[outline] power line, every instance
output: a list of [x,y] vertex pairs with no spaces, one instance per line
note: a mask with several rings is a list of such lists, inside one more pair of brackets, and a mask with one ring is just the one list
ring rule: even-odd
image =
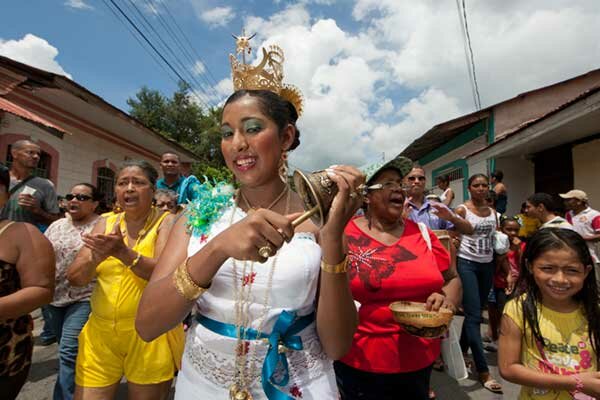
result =
[[160,4],[161,4],[172,21],[189,47],[196,56],[198,60],[200,60],[204,67],[208,73],[208,75],[213,82],[214,86],[215,86],[219,83],[215,78],[206,64],[202,60],[202,59],[193,46],[187,36],[176,21],[169,9],[165,1],[161,1]]
[[[189,68],[187,67],[175,53],[169,44],[164,40],[160,34],[137,6],[133,0],[129,0],[129,2],[133,7],[141,19],[146,25],[147,29],[149,27],[153,34],[158,38],[159,42],[166,51],[171,54],[172,57],[183,71],[185,71],[184,74],[189,78],[189,82],[193,82],[197,87],[199,94],[202,94],[204,99],[204,103],[211,107],[215,107],[215,106],[210,99],[210,96],[205,93],[203,88]],[[191,89],[195,89],[191,85],[190,86]]]
[[[116,0],[108,0],[119,12],[135,30],[152,49],[157,55],[168,67],[178,78],[179,80],[185,82],[189,87],[193,87],[181,75],[173,66],[162,54],[156,47],[131,19],[115,1]],[[198,99],[200,103],[205,105],[208,110],[208,107],[195,91],[192,91],[192,94]]]
[[107,0],[102,0],[106,6],[120,23],[126,28],[138,43],[146,52],[176,85],[177,84],[177,80],[172,74],[160,61],[153,52],[150,51],[144,43],[138,37],[129,25],[124,21],[122,19],[119,15],[110,5]]
[[129,2],[137,14],[138,16],[138,22],[141,22],[140,26],[145,28],[149,37],[152,32],[157,39],[158,37],[158,45],[162,47],[162,49],[171,54],[172,59],[178,64],[182,71],[182,75],[186,75],[188,79],[185,83],[193,90],[194,88],[191,83],[193,83],[198,86],[198,93],[195,94],[197,98],[201,94],[203,95],[202,104],[208,109],[209,105],[214,108],[209,96],[204,93],[200,84],[191,72],[180,59],[162,37],[152,24],[145,16],[144,14],[138,7],[133,0],[129,0]]
[[471,89],[471,93],[475,108],[477,108],[477,100],[474,83],[472,72],[470,65],[469,53],[468,48],[466,34],[463,19],[463,15],[461,11],[460,0],[456,0],[457,12],[459,22],[461,30],[465,60],[465,64],[468,75],[468,79],[469,85]]
[[[150,9],[154,10],[159,22],[168,35],[191,65],[194,66],[196,62],[200,62],[205,72],[211,73],[198,55],[196,59],[194,59],[190,52],[182,42],[168,22],[163,17],[161,12],[159,11],[158,6],[154,0],[144,0]],[[217,83],[211,83],[204,72],[197,73],[203,80],[204,84],[200,85],[206,91],[211,91],[210,95],[211,95],[218,99],[219,95],[215,88]],[[162,5],[166,12],[170,14],[164,2],[158,2]],[[172,17],[173,22],[178,26],[174,18]]]
[[468,26],[468,22],[466,9],[465,0],[462,0],[462,15],[464,23],[464,33],[466,37],[466,43],[468,47],[470,61],[470,65],[468,67],[472,73],[472,77],[474,92],[475,96],[474,97],[476,109],[481,110],[481,102],[476,73],[474,57],[471,42],[469,30]]

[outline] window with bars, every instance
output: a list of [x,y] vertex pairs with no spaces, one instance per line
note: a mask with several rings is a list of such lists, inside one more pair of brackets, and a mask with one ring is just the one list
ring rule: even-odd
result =
[[[52,162],[52,156],[44,151],[41,151],[40,158],[37,166],[33,172],[33,175],[43,178],[50,179],[50,173]],[[7,149],[7,155],[5,164],[9,169],[13,162],[13,158],[11,153],[12,145],[9,145]]]
[[115,173],[112,169],[105,167],[99,167],[97,173],[96,186],[104,201],[108,204],[113,201],[114,193],[114,187]]
[[457,180],[463,179],[464,178],[463,173],[463,169],[461,168],[457,168],[448,171],[441,174],[439,175],[442,176],[447,175],[449,178],[450,182]]

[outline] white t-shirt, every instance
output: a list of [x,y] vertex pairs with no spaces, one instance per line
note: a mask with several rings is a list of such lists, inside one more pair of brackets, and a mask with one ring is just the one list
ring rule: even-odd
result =
[[[573,210],[566,213],[566,220],[573,224],[573,229],[585,238],[595,234],[600,233],[600,211],[595,210],[589,207],[574,216]],[[597,245],[598,247],[598,242],[585,241],[595,262],[599,262]]]

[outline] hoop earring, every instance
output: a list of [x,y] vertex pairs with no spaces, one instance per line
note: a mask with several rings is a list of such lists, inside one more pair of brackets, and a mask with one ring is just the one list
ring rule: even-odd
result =
[[283,151],[281,157],[279,165],[278,174],[283,183],[286,184],[288,183],[288,173],[289,171],[287,157],[288,159],[287,151]]

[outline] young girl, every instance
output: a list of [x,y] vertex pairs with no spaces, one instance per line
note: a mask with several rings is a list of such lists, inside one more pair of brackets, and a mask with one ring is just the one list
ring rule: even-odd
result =
[[592,270],[593,262],[584,240],[574,231],[555,228],[539,230],[529,241],[522,256],[521,269],[515,297],[506,304],[501,324],[499,348],[499,371],[505,379],[523,386],[519,399],[592,399],[600,396],[600,374],[597,370],[598,362],[597,350],[600,344],[600,311],[596,283]]
[[515,216],[501,219],[500,230],[508,236],[510,244],[510,248],[507,254],[497,258],[493,284],[494,297],[494,302],[488,302],[489,327],[488,334],[491,340],[495,343],[498,339],[498,334],[501,316],[507,300],[507,296],[511,294],[514,288],[516,280],[519,275],[519,266],[521,255],[524,250],[524,244],[518,237],[520,226]]

